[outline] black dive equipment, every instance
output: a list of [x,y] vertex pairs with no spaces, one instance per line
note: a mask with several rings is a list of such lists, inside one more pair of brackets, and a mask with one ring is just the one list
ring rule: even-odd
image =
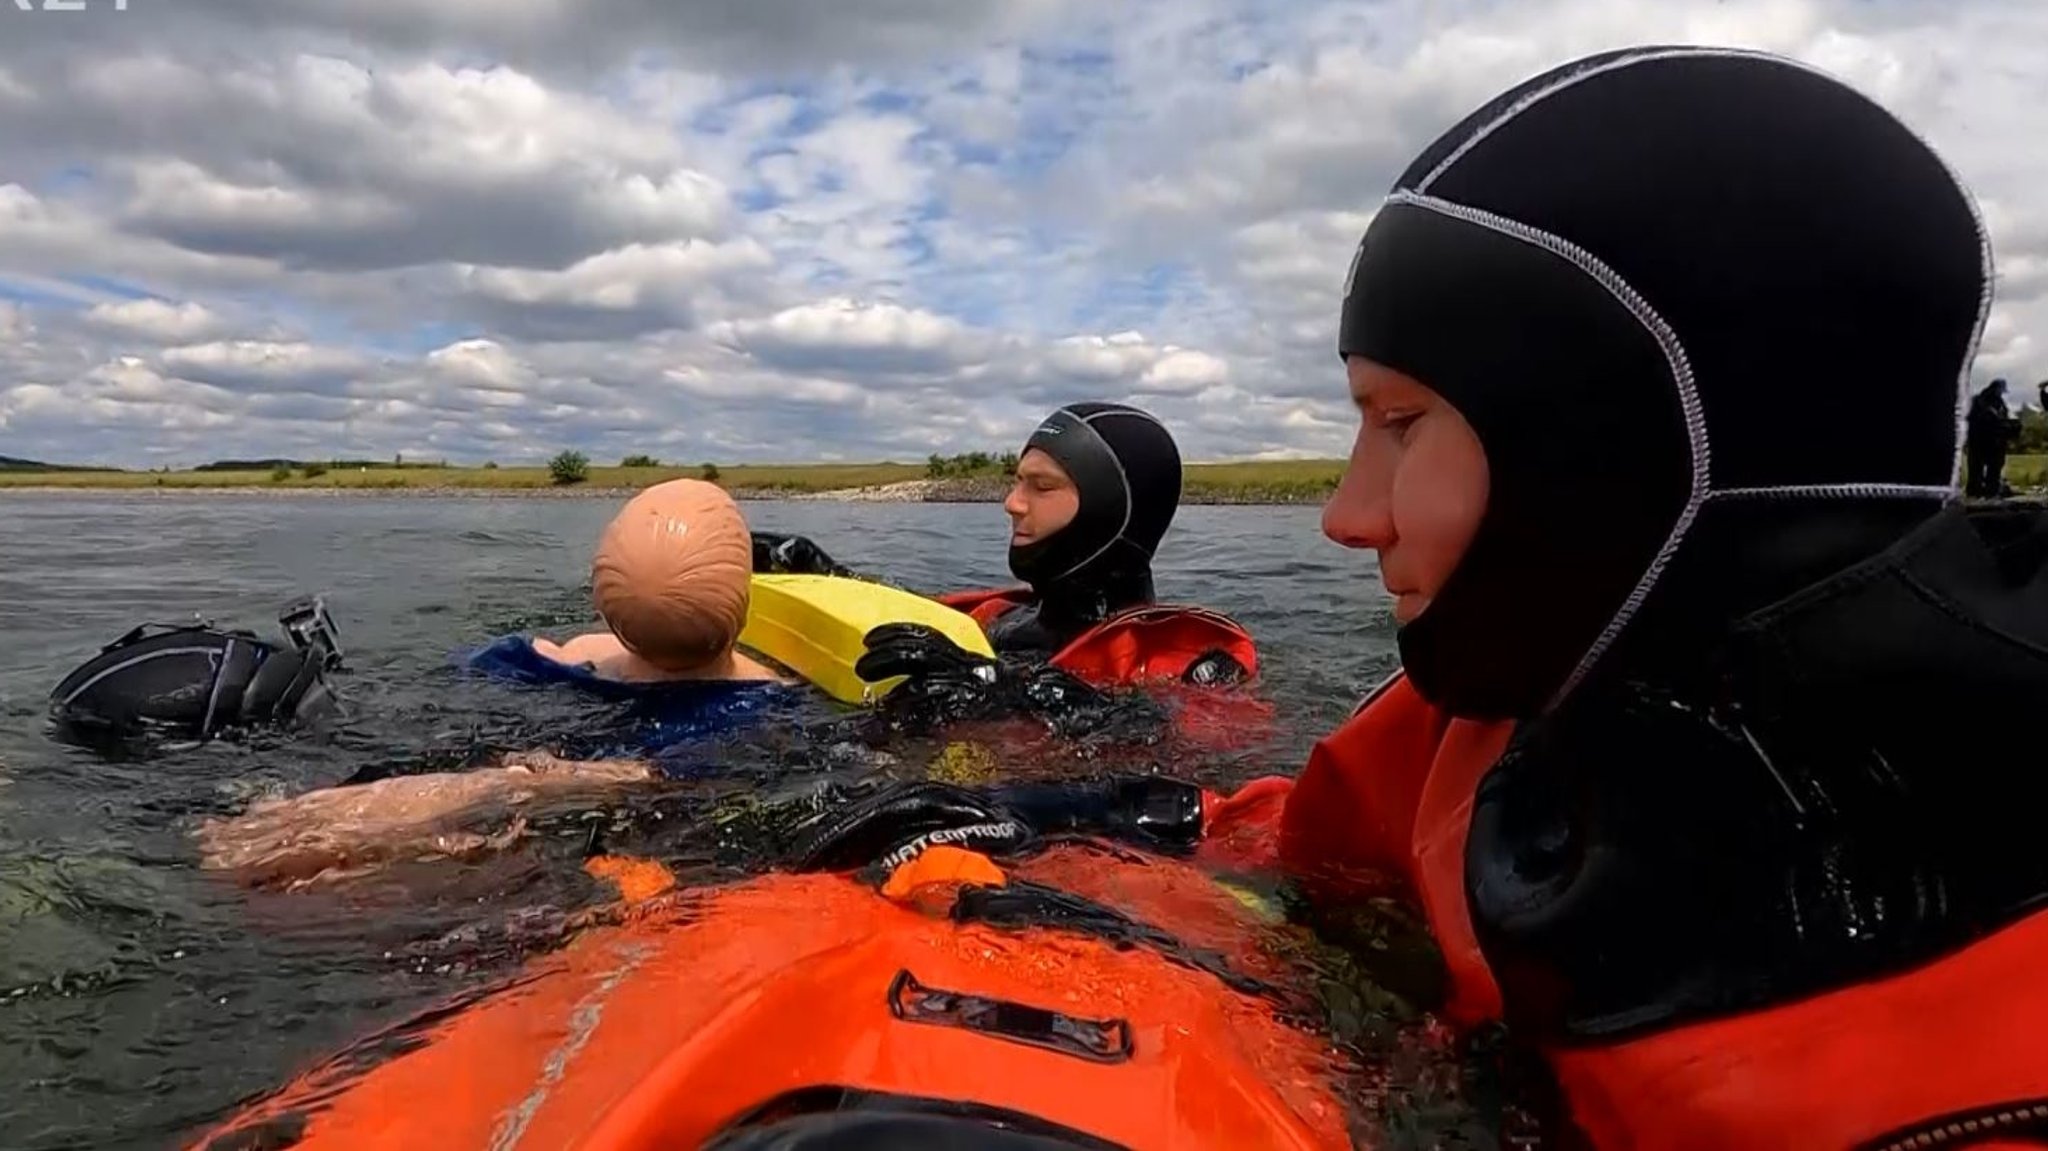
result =
[[188,624],[145,623],[133,628],[68,674],[51,692],[51,716],[59,725],[86,732],[128,734],[148,731],[206,740],[229,730],[270,727],[316,727],[339,708],[325,675],[341,668],[343,653],[337,629],[321,597],[311,595],[288,603],[277,617],[286,642],[274,643],[246,630],[225,630],[204,619]]

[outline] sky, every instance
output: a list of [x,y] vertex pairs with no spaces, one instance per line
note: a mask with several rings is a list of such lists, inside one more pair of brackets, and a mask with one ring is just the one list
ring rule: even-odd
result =
[[[389,457],[534,464],[573,447],[601,464],[641,452],[678,463],[899,459],[1015,447],[1052,406],[1081,398],[1133,402],[1164,418],[1190,460],[1344,455],[1354,426],[1334,345],[1340,290],[1351,253],[1388,184],[1416,151],[1498,90],[1579,55],[1634,43],[1716,43],[1779,51],[1828,70],[1895,110],[1943,153],[1980,200],[2001,275],[1976,377],[2008,376],[2026,398],[2048,374],[2048,62],[2048,3],[2020,0],[556,0],[81,0],[83,10],[44,11],[45,0],[0,0],[0,455],[126,467],[185,466],[225,457]],[[1854,403],[1858,380],[1817,381]]]

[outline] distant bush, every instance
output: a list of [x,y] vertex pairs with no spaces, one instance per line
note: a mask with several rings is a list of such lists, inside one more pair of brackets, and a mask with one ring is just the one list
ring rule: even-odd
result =
[[292,474],[291,467],[280,465],[273,468],[270,474],[270,479],[274,482],[281,482],[290,478]]
[[481,466],[486,470],[496,470],[500,466],[494,461],[487,461]]
[[620,468],[656,468],[661,466],[660,461],[651,455],[641,454],[635,454],[624,457],[619,464]]
[[301,474],[308,479],[317,478],[326,474],[328,469],[326,465],[319,463],[308,463],[301,470]]
[[1004,453],[1000,458],[1000,465],[1005,476],[1014,476],[1019,464],[1019,454],[1013,451]]
[[705,462],[700,469],[700,478],[705,481],[715,483],[719,481],[721,472],[715,463]]
[[926,474],[928,478],[968,478],[1011,473],[1015,469],[1015,454],[998,457],[987,452],[977,451],[949,456],[934,454],[928,457]]
[[568,485],[585,481],[588,476],[588,459],[584,454],[571,450],[565,450],[554,457],[549,464],[549,471],[555,483],[559,485]]

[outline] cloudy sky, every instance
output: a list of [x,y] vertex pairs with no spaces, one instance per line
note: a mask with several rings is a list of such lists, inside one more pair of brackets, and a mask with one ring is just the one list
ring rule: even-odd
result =
[[271,0],[81,0],[85,11],[42,11],[45,0],[0,0],[0,454],[128,466],[183,465],[229,455],[363,455],[536,462],[572,446],[605,463],[638,451],[677,461],[921,458],[929,452],[1011,448],[1050,405],[1077,398],[1128,399],[1167,417],[1189,458],[1342,454],[1350,425],[1333,348],[1337,295],[1349,255],[1380,194],[1414,150],[1501,87],[1577,55],[1633,42],[1721,42],[1786,52],[1827,68],[1900,111],[1947,155],[1982,199],[2002,274],[1979,377],[2048,378],[2048,83],[2048,3],[2030,0]]

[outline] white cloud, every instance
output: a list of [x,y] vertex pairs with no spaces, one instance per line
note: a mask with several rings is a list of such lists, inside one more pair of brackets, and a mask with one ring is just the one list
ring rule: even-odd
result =
[[135,338],[166,343],[195,340],[220,332],[224,326],[222,319],[203,305],[190,301],[174,304],[162,300],[144,299],[95,304],[83,317],[87,323],[108,331]]
[[255,393],[330,392],[342,390],[373,368],[368,357],[346,349],[321,347],[303,342],[282,343],[250,339],[173,347],[165,350],[159,358],[161,365],[179,378],[235,391]]
[[1221,0],[1083,6],[1070,0],[766,0],[712,7],[630,0],[403,3],[390,0],[214,0],[204,5],[148,5],[119,20],[12,19],[0,60],[0,454],[133,464],[281,453],[540,458],[571,445],[603,458],[644,451],[679,459],[919,458],[928,452],[1013,447],[1050,404],[1089,397],[1136,401],[1168,420],[1189,459],[1341,453],[1351,428],[1334,350],[1337,291],[1353,247],[1395,172],[1429,139],[1505,85],[1577,55],[1634,42],[1719,42],[1788,52],[1836,73],[1897,110],[1936,145],[1978,193],[1996,245],[2001,280],[1978,371],[2027,382],[2048,377],[2048,161],[2039,91],[2048,69],[2048,8],[2028,0],[1936,5],[1894,0],[1311,0],[1287,5]]

